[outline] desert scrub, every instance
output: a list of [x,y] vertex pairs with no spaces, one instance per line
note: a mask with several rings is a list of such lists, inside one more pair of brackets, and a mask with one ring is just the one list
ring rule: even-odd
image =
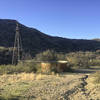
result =
[[61,53],[57,53],[56,51],[52,50],[47,50],[43,52],[36,55],[36,57],[34,59],[37,61],[52,61],[65,60],[65,55]]
[[0,68],[0,74],[8,74],[19,73],[28,71],[30,69],[27,67],[28,68],[20,66],[8,65],[1,65]]
[[[53,72],[58,73],[62,72],[66,72],[70,71],[71,67],[70,65],[65,62],[68,62],[64,59],[66,59],[66,54],[60,53],[55,52],[57,51],[51,50],[47,50],[43,52],[36,55],[37,56],[33,59],[36,61],[42,62],[41,63],[41,72],[47,74],[49,74]],[[39,70],[39,67],[38,68]]]
[[97,71],[94,75],[93,73],[94,80],[93,83],[100,84],[100,71],[98,73]]
[[18,73],[27,72],[25,73],[36,72],[37,70],[36,65],[35,64],[27,63],[22,63],[24,64],[19,63],[19,64],[15,66],[16,65],[0,65],[0,72],[1,76],[3,74],[9,74]]
[[29,81],[40,80],[46,77],[47,76],[42,74],[28,73],[20,73],[18,74],[4,74],[0,76],[0,83],[4,83],[5,81],[10,84],[13,83],[23,81]]
[[[26,100],[28,99],[24,99],[22,98],[26,98],[23,94],[30,88],[34,86],[36,81],[38,81],[42,79],[46,79],[44,78],[48,76],[40,74],[28,73],[21,73],[19,74],[8,74],[0,75],[0,100]],[[21,99],[18,99],[19,98]]]
[[[20,82],[16,82],[12,84],[8,83],[1,87],[0,88],[1,88],[1,92],[0,96],[3,97],[7,100],[9,100],[9,98],[19,97],[29,88],[33,85],[31,81],[30,83],[26,81],[22,81]],[[13,100],[12,98],[11,100]]]

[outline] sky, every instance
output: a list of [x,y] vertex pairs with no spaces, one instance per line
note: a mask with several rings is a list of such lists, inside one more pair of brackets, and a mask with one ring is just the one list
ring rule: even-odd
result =
[[0,0],[0,19],[13,19],[17,20],[21,23],[27,26],[35,28],[46,34],[54,36],[58,36],[63,37],[75,39],[89,39],[100,38],[100,0]]

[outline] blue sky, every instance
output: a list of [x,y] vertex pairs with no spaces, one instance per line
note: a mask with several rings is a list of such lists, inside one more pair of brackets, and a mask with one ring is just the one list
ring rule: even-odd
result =
[[55,36],[59,36],[69,38],[83,39],[87,39],[100,38],[100,0],[0,0],[0,18],[3,19],[15,19],[19,21],[21,23],[27,26],[36,28],[37,29],[47,34]]

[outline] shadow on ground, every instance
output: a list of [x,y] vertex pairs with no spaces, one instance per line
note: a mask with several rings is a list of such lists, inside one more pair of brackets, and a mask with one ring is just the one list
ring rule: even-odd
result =
[[74,73],[87,74],[95,73],[96,71],[100,71],[100,68],[90,68],[88,69],[80,69],[74,70]]
[[20,99],[16,97],[8,98],[0,97],[0,100],[18,100]]

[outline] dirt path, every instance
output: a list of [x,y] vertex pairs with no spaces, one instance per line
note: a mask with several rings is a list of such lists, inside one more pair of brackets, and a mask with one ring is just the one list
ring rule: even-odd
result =
[[27,96],[25,97],[30,99],[28,100],[68,100],[70,99],[70,95],[77,93],[79,90],[79,88],[83,88],[85,82],[83,81],[87,76],[82,75],[84,74],[81,74],[77,75],[64,75],[59,77],[55,76],[49,76],[46,78],[40,81],[34,81],[34,86],[33,86],[26,92],[24,96]]
[[28,100],[100,100],[100,99],[92,99],[92,98],[89,92],[85,87],[86,87],[87,83],[86,79],[87,79],[89,74],[94,72],[93,69],[89,70],[88,69],[84,69],[82,70],[75,71],[78,73],[70,74],[65,74],[58,76],[53,76],[51,75],[47,77],[46,78],[39,81],[35,81],[33,86],[27,91],[27,93],[26,91],[24,96],[28,98]]

